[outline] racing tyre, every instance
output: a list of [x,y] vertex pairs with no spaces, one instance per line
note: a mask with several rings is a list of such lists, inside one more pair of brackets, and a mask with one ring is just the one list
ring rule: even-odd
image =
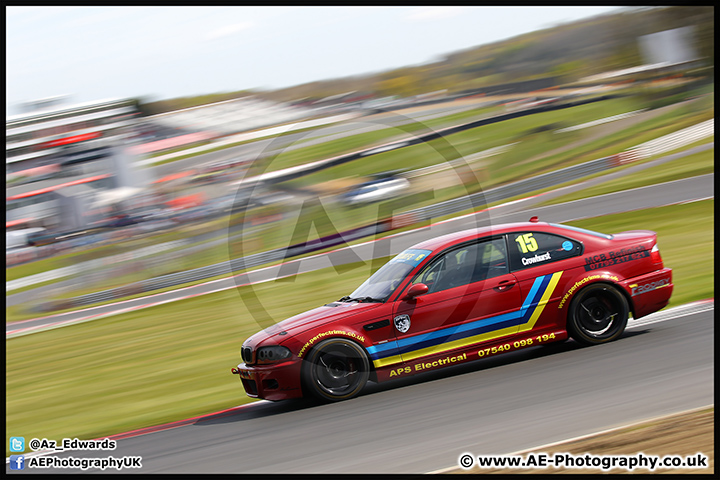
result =
[[338,401],[348,399],[357,395],[365,385],[369,377],[370,367],[369,360],[363,349],[354,342],[340,338],[332,338],[321,342],[310,352],[303,363],[302,379],[305,392],[323,400],[332,401]]
[[584,345],[592,345],[604,343],[617,339],[623,332],[627,324],[629,313],[629,307],[625,296],[614,287],[607,284],[594,284],[583,289],[573,298],[569,310],[567,325],[569,335],[576,341]]

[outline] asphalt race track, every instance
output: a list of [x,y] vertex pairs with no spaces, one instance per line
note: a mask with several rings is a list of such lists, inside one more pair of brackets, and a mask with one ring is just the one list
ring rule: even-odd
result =
[[[350,254],[348,249],[328,254],[322,254],[291,262],[283,266],[276,266],[254,271],[232,278],[213,281],[190,287],[114,304],[31,320],[6,324],[6,336],[18,330],[41,328],[45,325],[74,321],[90,317],[97,317],[121,310],[141,308],[145,305],[158,302],[165,302],[254,282],[266,281],[292,273],[301,273],[353,261],[359,257],[364,261],[397,253],[423,240],[444,234],[485,225],[528,220],[532,215],[537,215],[541,221],[561,223],[582,218],[654,207],[706,198],[714,196],[714,173],[670,182],[576,201],[564,204],[533,208],[532,204],[544,197],[537,197],[438,224],[355,246]],[[328,302],[337,299],[328,297]]]
[[[379,385],[370,383],[361,396],[346,402],[322,405],[306,401],[260,402],[204,419],[185,426],[119,440],[117,449],[110,452],[64,452],[59,456],[81,458],[142,456],[142,470],[122,470],[126,473],[424,473],[457,465],[460,454],[468,452],[477,455],[508,453],[686,409],[714,403],[713,346],[714,330],[713,309],[709,310],[627,330],[621,340],[605,345],[583,348],[571,341],[556,345],[531,348]],[[243,393],[238,381],[238,396]]]

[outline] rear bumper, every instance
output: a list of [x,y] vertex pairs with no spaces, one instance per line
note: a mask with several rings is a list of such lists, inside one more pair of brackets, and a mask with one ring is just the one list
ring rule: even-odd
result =
[[302,397],[302,391],[300,378],[301,362],[300,359],[271,365],[258,365],[250,366],[243,363],[231,369],[232,373],[238,375],[248,396],[258,398],[275,401]]
[[674,286],[672,282],[672,269],[665,268],[651,273],[625,280],[621,284],[631,298],[633,306],[633,317],[637,319],[661,309],[667,305],[672,294]]

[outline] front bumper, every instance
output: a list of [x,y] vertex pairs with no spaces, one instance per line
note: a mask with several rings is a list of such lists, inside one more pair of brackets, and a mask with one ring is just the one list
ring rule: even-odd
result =
[[674,286],[672,282],[672,269],[668,268],[664,268],[653,272],[626,280],[620,283],[631,297],[633,305],[633,318],[639,318],[664,308],[668,303],[672,293]]
[[231,369],[232,373],[238,375],[248,396],[274,401],[302,397],[301,378],[301,359],[294,359],[289,361],[267,365],[249,365],[242,363]]

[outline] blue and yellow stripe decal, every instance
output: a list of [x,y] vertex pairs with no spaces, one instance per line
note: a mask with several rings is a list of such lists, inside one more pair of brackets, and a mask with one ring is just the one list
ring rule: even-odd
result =
[[560,271],[550,275],[546,275],[536,278],[520,309],[515,311],[463,324],[452,326],[427,333],[390,341],[384,344],[368,347],[367,350],[376,368],[417,359],[426,356],[440,353],[524,331],[531,330],[542,313],[564,272]]

